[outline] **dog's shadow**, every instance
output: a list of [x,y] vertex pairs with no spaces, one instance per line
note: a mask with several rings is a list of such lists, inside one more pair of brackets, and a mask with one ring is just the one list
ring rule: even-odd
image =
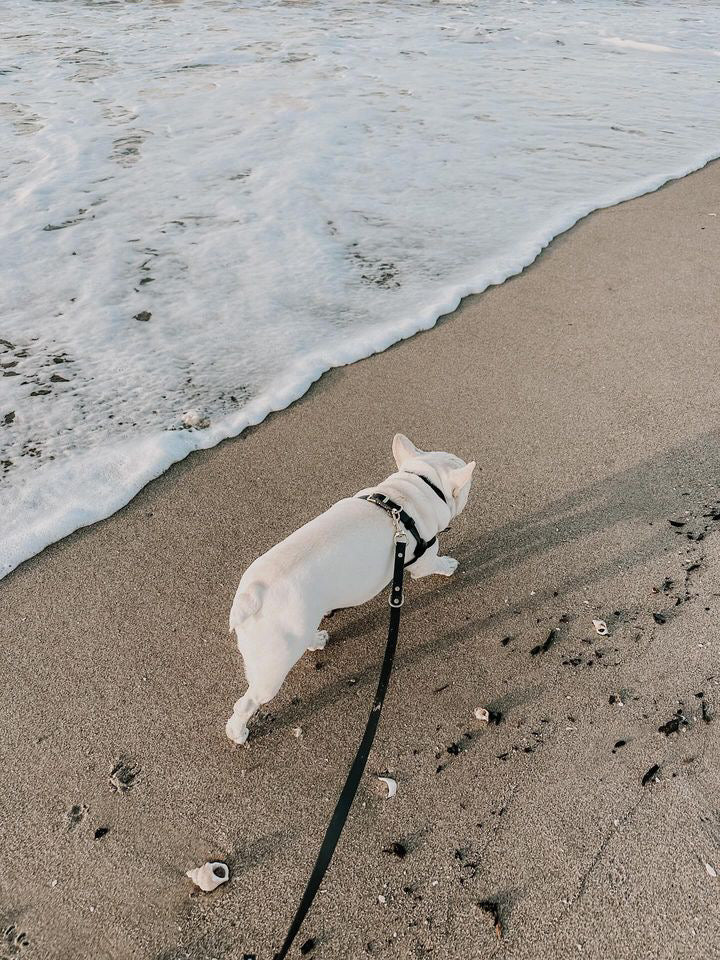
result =
[[[720,461],[720,433],[714,431],[670,449],[621,472],[568,494],[537,512],[489,531],[478,544],[463,542],[452,552],[460,562],[460,571],[448,580],[434,577],[414,583],[405,596],[414,614],[451,597],[455,606],[494,576],[539,556],[629,521],[648,524],[648,535],[622,551],[585,565],[581,574],[570,575],[530,597],[526,590],[509,604],[495,604],[487,615],[465,621],[460,627],[411,646],[400,646],[396,662],[401,669],[414,666],[492,628],[495,634],[515,613],[541,609],[548,603],[637,566],[663,554],[668,549],[669,520],[687,512],[699,512],[719,499],[720,489],[717,480]],[[340,611],[322,625],[330,630],[330,642],[324,656],[331,657],[337,648],[371,636],[377,641],[377,653],[371,664],[326,686],[308,701],[294,702],[272,713],[272,723],[260,716],[251,733],[256,741],[278,728],[293,726],[333,705],[346,694],[351,679],[355,689],[375,682],[383,649],[382,638],[387,624],[387,604],[384,593],[364,607]]]

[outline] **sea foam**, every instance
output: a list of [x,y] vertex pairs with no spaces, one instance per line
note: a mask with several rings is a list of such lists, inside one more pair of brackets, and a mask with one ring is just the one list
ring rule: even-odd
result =
[[358,360],[432,325],[462,299],[523,269],[552,238],[589,212],[647,192],[720,154],[717,114],[720,21],[704,2],[655,2],[652,6],[597,0],[574,2],[484,2],[193,0],[170,4],[116,0],[5,1],[3,5],[0,122],[0,299],[0,576],[67,533],[113,513],[173,462],[236,434],[298,398],[326,369]]

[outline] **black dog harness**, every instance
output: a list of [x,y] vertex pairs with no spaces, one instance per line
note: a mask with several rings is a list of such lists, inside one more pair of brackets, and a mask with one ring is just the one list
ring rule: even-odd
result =
[[[379,507],[401,523],[416,542],[414,553],[411,559],[405,562],[405,568],[420,559],[437,541],[437,535],[432,537],[429,541],[425,541],[420,534],[414,519],[399,505],[386,496],[378,493],[358,497]],[[408,471],[403,471],[423,480],[447,506],[447,500],[441,489],[425,476]]]

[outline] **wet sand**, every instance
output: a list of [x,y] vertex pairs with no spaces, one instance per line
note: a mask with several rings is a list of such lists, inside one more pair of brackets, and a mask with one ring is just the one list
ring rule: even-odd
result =
[[[303,400],[239,438],[172,468],[117,515],[48,549],[0,583],[4,678],[1,708],[3,769],[0,890],[1,956],[76,960],[270,958],[284,936],[366,718],[385,642],[386,598],[332,618],[327,650],[307,655],[255,724],[248,748],[232,747],[223,725],[243,687],[239,658],[227,633],[227,614],[241,572],[252,559],[333,501],[391,473],[390,438],[399,429],[425,448],[444,448],[478,461],[470,505],[441,543],[462,564],[453,579],[433,578],[408,585],[395,672],[368,770],[333,864],[295,948],[314,938],[305,955],[328,958],[707,958],[720,952],[720,751],[718,744],[720,693],[720,335],[720,165],[716,164],[651,195],[593,215],[559,239],[524,274],[465,303],[434,330],[322,379]],[[228,862],[232,880],[211,895],[194,893],[184,871],[208,859]],[[482,725],[472,715],[478,705],[503,714],[499,725]],[[395,776],[398,794],[388,801],[376,774]],[[598,636],[591,620],[606,620],[610,635]]]

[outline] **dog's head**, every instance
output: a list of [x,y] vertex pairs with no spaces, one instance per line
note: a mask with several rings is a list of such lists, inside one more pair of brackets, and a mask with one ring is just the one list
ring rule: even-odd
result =
[[473,471],[476,465],[475,461],[466,463],[453,454],[437,451],[426,452],[419,449],[403,434],[397,433],[394,438],[392,447],[393,455],[399,470],[425,474],[432,481],[438,483],[453,511],[453,516],[457,516],[464,508],[468,499]]

